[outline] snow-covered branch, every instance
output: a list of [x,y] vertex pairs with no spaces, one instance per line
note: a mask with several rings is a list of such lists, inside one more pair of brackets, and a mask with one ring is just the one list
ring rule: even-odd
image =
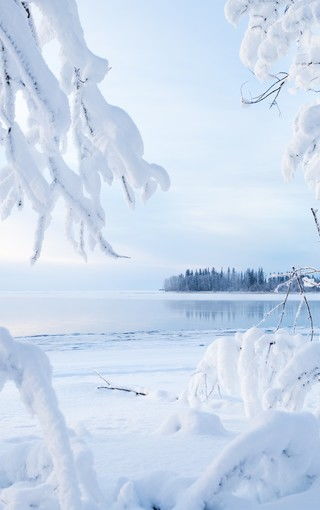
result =
[[[124,189],[125,197],[133,207],[137,189],[146,200],[159,187],[166,191],[169,186],[169,178],[164,168],[143,160],[143,144],[137,127],[124,111],[107,103],[97,86],[104,78],[109,68],[107,61],[92,54],[86,45],[78,14],[75,0],[3,0],[0,15],[0,143],[4,146],[7,162],[0,174],[0,201],[2,218],[9,216],[14,206],[21,208],[26,196],[38,216],[33,262],[39,258],[45,232],[50,223],[52,213],[60,196],[64,201],[67,211],[67,234],[75,249],[85,258],[87,245],[92,248],[97,244],[107,255],[118,256],[101,233],[105,223],[104,207],[101,203],[101,179],[111,184],[115,177]],[[49,68],[44,51],[49,35],[60,45],[60,71],[55,74]],[[77,163],[70,165],[67,156],[76,151]],[[24,108],[16,108],[23,103]]]
[[[236,25],[242,17],[248,17],[248,25],[241,45],[240,56],[244,64],[261,80],[271,81],[271,85],[260,95],[245,102],[255,103],[271,97],[273,105],[286,84],[291,83],[292,88],[307,92],[318,93],[320,89],[320,48],[319,27],[320,21],[319,0],[302,0],[298,1],[276,0],[227,0],[225,8],[225,13],[228,20]],[[319,161],[320,157],[319,145],[320,141],[320,104],[318,98],[312,100],[311,104],[302,106],[294,124],[294,135],[284,155],[283,162],[283,170],[286,178],[290,180],[299,166],[303,169],[306,181],[314,188],[317,198],[320,198],[320,187],[319,183],[320,171]],[[281,60],[281,66],[284,58],[288,65],[288,73],[279,74],[274,65]]]

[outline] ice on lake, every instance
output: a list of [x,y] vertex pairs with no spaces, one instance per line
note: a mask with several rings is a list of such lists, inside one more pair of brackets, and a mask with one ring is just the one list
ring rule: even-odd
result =
[[[197,332],[214,331],[218,333],[238,329],[245,329],[258,324],[275,305],[283,299],[283,295],[275,294],[195,293],[179,293],[119,291],[117,292],[106,291],[102,292],[0,292],[0,324],[8,328],[16,336],[55,335],[104,335],[103,341],[115,339],[135,339],[147,334],[152,338],[174,332],[185,335],[189,332],[193,335]],[[293,326],[300,296],[293,295],[287,305],[283,326]],[[320,311],[320,294],[310,294],[308,296],[314,316],[318,316]],[[281,311],[280,307],[262,326],[266,328],[273,328],[278,322]],[[308,327],[307,311],[303,309],[298,321],[298,327]]]

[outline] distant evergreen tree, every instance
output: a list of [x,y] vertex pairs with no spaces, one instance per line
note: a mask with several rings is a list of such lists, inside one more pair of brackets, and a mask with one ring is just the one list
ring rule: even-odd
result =
[[[164,281],[164,291],[171,291],[183,292],[194,291],[205,291],[210,292],[225,291],[229,292],[234,291],[267,292],[275,290],[279,286],[286,282],[286,277],[278,273],[278,274],[267,277],[262,267],[260,267],[256,270],[252,268],[248,268],[244,271],[237,272],[235,268],[228,267],[225,273],[222,267],[218,273],[213,266],[211,270],[208,268],[200,268],[195,270],[189,269],[177,276],[172,276]],[[297,291],[300,289],[294,288],[292,289]],[[318,289],[312,288],[313,292]]]

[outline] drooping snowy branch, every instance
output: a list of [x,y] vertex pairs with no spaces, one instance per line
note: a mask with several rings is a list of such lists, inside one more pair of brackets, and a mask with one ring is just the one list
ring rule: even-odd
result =
[[[132,207],[135,202],[135,191],[140,190],[145,200],[159,187],[165,191],[169,186],[169,180],[164,168],[143,160],[143,144],[139,133],[134,123],[124,111],[106,102],[98,87],[108,70],[108,62],[92,54],[86,45],[77,10],[75,0],[4,0],[1,5],[0,20],[0,142],[4,146],[7,162],[0,174],[0,201],[2,218],[7,218],[15,205],[20,209],[26,196],[38,216],[33,262],[39,258],[45,232],[49,225],[53,210],[60,196],[64,201],[67,209],[67,234],[74,247],[82,256],[86,257],[86,245],[93,247],[97,244],[107,255],[118,256],[102,235],[105,219],[104,207],[101,203],[101,179],[110,184],[116,177],[123,187],[126,199]],[[49,35],[59,43],[61,67],[56,75],[48,68],[44,50]],[[77,163],[71,166],[66,157],[75,151],[77,156]],[[25,114],[17,110],[17,104],[23,98]]]
[[[241,45],[240,54],[243,63],[261,80],[270,80],[272,85],[262,94],[251,101],[263,100],[271,96],[273,101],[277,100],[279,94],[290,81],[292,87],[308,92],[316,93],[320,92],[320,40],[319,36],[320,10],[319,0],[302,0],[298,1],[276,0],[228,0],[225,8],[226,18],[235,25],[242,17],[248,17],[248,26]],[[306,181],[314,188],[317,197],[320,198],[320,186],[319,182],[320,172],[320,104],[317,98],[309,105],[303,105],[295,121],[293,137],[284,155],[283,168],[286,178],[291,178],[299,166],[303,169]],[[289,68],[286,73],[279,74],[274,65],[284,57],[289,63]]]

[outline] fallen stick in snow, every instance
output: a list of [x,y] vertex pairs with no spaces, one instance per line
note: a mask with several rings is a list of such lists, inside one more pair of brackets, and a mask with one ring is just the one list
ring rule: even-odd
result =
[[98,386],[97,389],[102,389],[115,390],[133,393],[137,396],[146,396],[149,394],[148,393],[141,391],[135,390],[131,388],[112,386],[110,382],[111,381],[109,381],[97,371],[95,371],[98,376],[106,383],[106,386]]

